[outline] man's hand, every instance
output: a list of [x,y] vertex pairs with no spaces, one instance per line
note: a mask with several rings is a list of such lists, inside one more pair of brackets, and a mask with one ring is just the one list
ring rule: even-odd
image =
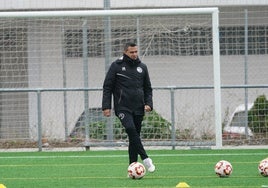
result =
[[144,108],[145,112],[150,112],[151,111],[151,107],[149,105],[145,105]]
[[103,110],[103,115],[107,117],[111,116],[111,109],[107,109]]

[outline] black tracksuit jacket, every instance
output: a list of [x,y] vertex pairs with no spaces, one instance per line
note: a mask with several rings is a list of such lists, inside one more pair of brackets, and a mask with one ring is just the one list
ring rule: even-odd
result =
[[111,109],[111,100],[113,95],[114,109],[117,116],[119,111],[127,111],[135,115],[144,115],[144,105],[149,105],[153,109],[152,93],[152,89],[149,75],[148,71],[147,66],[138,59],[133,60],[124,54],[123,56],[112,63],[106,75],[103,85],[103,89],[102,110],[107,109]]

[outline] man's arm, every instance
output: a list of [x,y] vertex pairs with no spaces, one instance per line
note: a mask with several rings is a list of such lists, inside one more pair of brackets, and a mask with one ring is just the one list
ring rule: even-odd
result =
[[151,83],[148,70],[146,66],[146,74],[144,80],[144,96],[145,106],[144,108],[146,112],[151,111],[153,108],[153,98],[152,100],[153,95],[152,90]]
[[112,98],[112,94],[114,86],[115,80],[115,73],[114,69],[113,64],[112,64],[107,73],[103,84],[103,91],[102,104],[102,108],[104,116],[110,116],[111,114],[111,109],[112,103],[111,105]]

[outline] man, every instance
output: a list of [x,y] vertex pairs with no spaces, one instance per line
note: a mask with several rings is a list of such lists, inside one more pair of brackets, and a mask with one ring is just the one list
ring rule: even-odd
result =
[[141,127],[144,114],[144,112],[148,112],[152,110],[153,106],[152,95],[152,89],[147,66],[141,62],[138,56],[138,46],[134,43],[127,43],[124,48],[123,56],[111,64],[103,84],[103,96],[102,105],[103,115],[107,117],[111,116],[111,100],[113,96],[115,114],[120,120],[125,129],[129,139],[129,145],[128,149],[129,159],[129,164],[138,160],[138,156],[139,154],[145,166],[149,172],[155,172],[155,167],[152,161],[148,156],[144,148],[140,138]]

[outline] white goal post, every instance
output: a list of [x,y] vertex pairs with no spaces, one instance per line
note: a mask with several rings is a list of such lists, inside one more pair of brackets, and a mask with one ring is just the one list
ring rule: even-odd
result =
[[191,15],[198,14],[206,14],[212,16],[212,24],[213,63],[214,89],[214,98],[215,128],[216,148],[222,148],[222,134],[221,101],[221,87],[220,64],[220,56],[219,33],[219,10],[215,6],[210,8],[184,8],[162,9],[143,9],[121,10],[89,10],[67,11],[42,11],[10,12],[0,12],[0,19],[5,18],[9,18],[13,19],[20,18],[50,18],[54,17],[58,18],[65,17],[76,17],[76,18],[104,16],[154,16],[167,15],[178,15],[187,14]]

